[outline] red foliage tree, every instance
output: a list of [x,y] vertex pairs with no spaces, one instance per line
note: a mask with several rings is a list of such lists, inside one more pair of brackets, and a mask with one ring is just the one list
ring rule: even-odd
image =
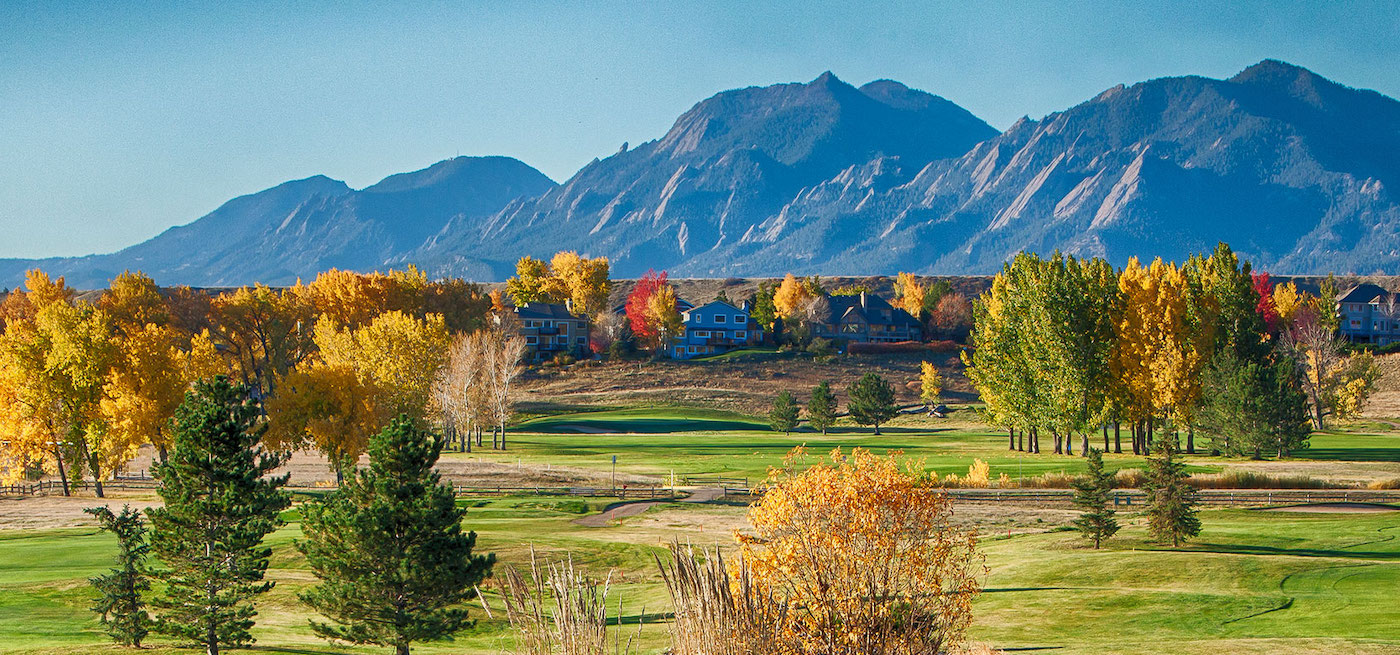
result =
[[657,328],[649,318],[647,310],[649,300],[655,293],[667,284],[667,274],[665,270],[658,274],[653,270],[650,270],[639,280],[627,299],[625,309],[632,333],[640,341],[647,341],[657,336]]
[[1281,319],[1273,300],[1273,285],[1267,272],[1252,273],[1253,288],[1258,298],[1255,311],[1264,319],[1269,334],[1278,334]]

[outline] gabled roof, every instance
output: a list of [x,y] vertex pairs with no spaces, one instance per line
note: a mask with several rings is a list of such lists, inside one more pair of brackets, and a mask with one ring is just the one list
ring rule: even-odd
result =
[[[853,295],[831,296],[827,300],[831,309],[830,324],[837,324],[843,322],[863,322],[869,324],[893,325],[907,327],[919,327],[919,322],[906,311],[895,307],[879,296],[871,293]],[[890,317],[887,321],[883,316],[884,312],[890,312]]]
[[[676,308],[678,312],[683,312],[688,311],[693,308],[693,304],[681,298],[677,298],[676,303]],[[626,315],[626,302],[625,302],[616,306],[612,310],[614,314],[622,315]]]
[[1379,300],[1383,302],[1391,294],[1381,287],[1374,284],[1360,284],[1345,293],[1338,301],[1345,303],[1368,303]]
[[564,304],[552,303],[526,303],[525,305],[516,307],[515,311],[518,316],[523,319],[583,320],[583,318],[572,314]]
[[695,307],[690,307],[686,309],[679,309],[683,312],[701,310],[707,310],[713,307],[722,308],[731,312],[747,312],[747,310],[741,308],[720,300],[713,300],[708,303]]

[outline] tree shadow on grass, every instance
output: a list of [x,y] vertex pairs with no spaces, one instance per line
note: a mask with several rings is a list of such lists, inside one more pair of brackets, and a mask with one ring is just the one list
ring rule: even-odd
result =
[[1378,448],[1310,448],[1299,453],[1300,457],[1310,460],[1388,462],[1400,461],[1400,448]]
[[[1179,552],[1205,552],[1209,553],[1306,557],[1400,561],[1400,552],[1366,551],[1335,549],[1283,548],[1265,546],[1218,544],[1199,542],[1192,548]],[[1172,549],[1159,549],[1165,552]]]

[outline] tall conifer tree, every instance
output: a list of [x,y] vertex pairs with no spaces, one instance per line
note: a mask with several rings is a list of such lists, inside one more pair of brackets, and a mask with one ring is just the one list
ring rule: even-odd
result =
[[885,379],[874,373],[867,373],[852,384],[848,392],[848,410],[852,418],[860,425],[873,425],[876,436],[880,434],[880,425],[897,416],[897,408],[894,403],[895,398],[893,389]]
[[310,503],[304,508],[303,530],[307,538],[296,543],[321,583],[301,593],[301,599],[335,623],[310,622],[314,631],[325,637],[354,643],[390,646],[400,655],[407,655],[413,642],[446,638],[471,624],[462,603],[491,570],[495,555],[473,555],[477,534],[460,530],[465,510],[456,506],[454,493],[434,469],[444,441],[418,427],[407,416],[400,416],[369,442],[370,468],[358,472],[343,488],[322,503]]
[[828,382],[824,381],[813,389],[812,396],[807,408],[809,422],[813,428],[821,431],[824,436],[828,430],[835,422],[837,409],[837,400]]
[[1145,489],[1147,493],[1147,513],[1149,517],[1149,530],[1153,537],[1162,543],[1169,542],[1177,548],[1187,539],[1199,535],[1202,526],[1197,516],[1197,495],[1195,489],[1186,482],[1190,475],[1185,471],[1185,464],[1176,458],[1176,450],[1171,439],[1161,439],[1157,444],[1155,456],[1149,458],[1148,479]]
[[1115,513],[1108,503],[1113,484],[1113,475],[1105,471],[1102,457],[1103,452],[1096,448],[1091,448],[1087,453],[1088,475],[1076,479],[1075,484],[1074,504],[1084,512],[1073,522],[1084,537],[1093,541],[1095,549],[1099,548],[1104,540],[1112,537],[1120,529],[1114,517]]
[[799,417],[799,408],[790,392],[782,390],[775,400],[769,414],[770,426],[774,431],[781,431],[787,434],[798,425]]
[[94,577],[89,580],[100,594],[92,610],[100,615],[101,622],[116,643],[139,648],[143,639],[149,634],[150,621],[142,595],[150,589],[149,572],[145,563],[150,550],[146,538],[147,532],[140,512],[127,507],[115,515],[108,507],[102,506],[83,510],[96,517],[102,530],[113,533],[117,539],[118,550],[115,567],[107,574]]
[[167,568],[165,593],[152,601],[158,611],[157,631],[202,644],[209,655],[217,655],[222,646],[244,646],[253,641],[249,631],[257,614],[250,600],[272,588],[274,583],[264,580],[271,550],[261,545],[265,536],[285,523],[278,516],[291,502],[281,489],[288,476],[268,477],[286,458],[267,452],[260,443],[265,426],[246,386],[220,376],[211,381],[197,383],[176,412],[174,420],[174,451],[167,462],[154,467],[165,507],[148,510],[152,525],[152,548]]

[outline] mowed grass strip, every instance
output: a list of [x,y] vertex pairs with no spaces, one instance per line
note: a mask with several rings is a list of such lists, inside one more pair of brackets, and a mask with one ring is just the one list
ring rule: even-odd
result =
[[[1064,653],[1129,653],[1185,655],[1220,653],[1218,642],[1229,642],[1232,653],[1348,652],[1369,653],[1400,652],[1400,604],[1393,602],[1400,575],[1400,514],[1301,514],[1209,509],[1201,539],[1178,551],[1148,543],[1140,517],[1123,516],[1130,525],[1102,551],[1089,548],[1072,532],[1061,531],[992,538],[983,543],[990,569],[987,592],[978,599],[972,637],[1005,648],[1045,648]],[[657,524],[640,515],[608,529],[574,525],[578,508],[554,498],[508,497],[462,500],[470,508],[465,526],[478,532],[480,550],[496,552],[504,564],[527,567],[532,547],[540,557],[573,556],[577,565],[614,581],[612,608],[621,599],[627,635],[644,619],[641,653],[660,653],[666,642],[665,626],[658,623],[670,608],[650,560],[672,537],[699,544],[730,543],[730,535]],[[112,652],[87,608],[91,593],[85,580],[105,567],[114,548],[109,539],[88,529],[10,531],[0,534],[0,653],[63,653]],[[315,637],[306,626],[310,612],[296,601],[295,591],[315,581],[291,544],[300,532],[294,523],[270,536],[274,562],[269,574],[279,586],[259,602],[258,645],[266,649],[308,653],[381,652],[375,649],[332,646]],[[500,619],[484,620],[451,644],[424,644],[416,653],[498,654],[509,647],[510,633]],[[186,652],[155,639],[154,653]],[[602,508],[608,499],[585,499],[591,512]],[[742,515],[742,507],[708,509]]]

